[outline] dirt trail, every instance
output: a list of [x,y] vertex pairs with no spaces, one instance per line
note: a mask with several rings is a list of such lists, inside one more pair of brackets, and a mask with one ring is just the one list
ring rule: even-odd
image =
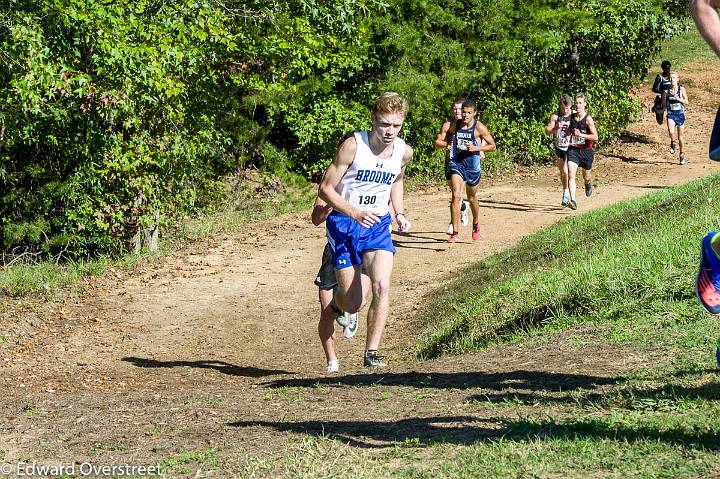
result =
[[[454,389],[442,393],[444,425],[479,421],[483,414],[475,410],[471,419],[451,419],[450,409],[463,410],[469,388],[497,390],[513,379],[537,394],[552,396],[552,383],[574,381],[582,387],[607,385],[607,375],[642,362],[642,357],[624,355],[620,365],[612,351],[597,351],[592,363],[583,361],[572,349],[552,345],[529,352],[504,348],[501,353],[468,355],[420,364],[404,364],[401,353],[420,333],[407,327],[429,291],[441,286],[462,266],[507,247],[532,232],[568,216],[641,195],[717,171],[706,157],[707,142],[714,114],[713,90],[720,86],[711,65],[689,64],[683,73],[692,104],[688,109],[687,164],[681,167],[668,152],[667,133],[648,112],[614,146],[596,156],[594,196],[586,199],[579,188],[577,213],[559,206],[560,196],[554,167],[519,169],[516,174],[481,183],[481,240],[471,242],[469,227],[461,229],[461,244],[446,243],[448,193],[445,188],[406,195],[406,212],[414,227],[410,236],[394,236],[398,250],[392,288],[391,317],[382,343],[392,365],[384,375],[368,374],[361,367],[360,357],[364,344],[364,323],[356,339],[337,341],[343,374],[332,380],[337,387],[323,393],[305,393],[321,407],[296,408],[272,396],[282,386],[311,386],[323,377],[324,359],[316,336],[317,292],[312,283],[325,241],[323,228],[312,226],[307,215],[285,215],[226,237],[210,239],[153,261],[131,275],[113,271],[82,284],[79,292],[63,294],[58,300],[41,304],[6,301],[0,325],[0,371],[3,383],[1,407],[5,421],[0,427],[0,457],[56,460],[95,457],[152,460],[212,442],[251,449],[265,447],[270,437],[280,441],[290,433],[312,431],[321,426],[341,437],[366,436],[383,424],[410,420],[394,432],[368,435],[378,444],[389,443],[420,429],[429,438],[427,416],[438,416],[437,402],[419,401],[378,413],[367,389],[379,385],[417,392],[425,374]],[[333,422],[343,413],[334,402],[352,398],[358,405],[352,428]],[[647,112],[653,96],[644,90],[641,96]],[[378,422],[366,426],[360,419],[369,417]],[[490,433],[494,427],[488,426],[472,434]],[[109,445],[120,442],[124,447],[113,450]]]

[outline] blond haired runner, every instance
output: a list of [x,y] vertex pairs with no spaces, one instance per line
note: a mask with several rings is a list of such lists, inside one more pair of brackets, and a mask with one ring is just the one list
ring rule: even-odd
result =
[[368,309],[366,345],[363,361],[366,367],[386,367],[378,351],[382,335],[389,313],[390,280],[396,251],[393,245],[389,228],[392,220],[389,208],[390,200],[396,212],[395,216],[399,232],[408,232],[411,226],[404,212],[403,194],[404,190],[403,182],[405,167],[412,160],[413,150],[398,136],[409,110],[408,102],[397,93],[388,92],[375,99],[371,114],[372,130],[356,132],[341,144],[333,161],[327,169],[319,186],[318,196],[333,210],[326,219],[326,229],[338,286],[334,301],[338,308],[349,313],[355,313],[361,308],[368,293],[372,290],[372,300]]
[[679,147],[679,164],[683,165],[687,162],[684,152],[685,108],[688,103],[688,98],[684,87],[679,84],[679,75],[673,71],[670,76],[670,87],[662,92],[662,99],[663,111],[666,113],[668,133],[670,137],[670,153],[674,155],[676,151],[676,133],[677,135],[677,144]]

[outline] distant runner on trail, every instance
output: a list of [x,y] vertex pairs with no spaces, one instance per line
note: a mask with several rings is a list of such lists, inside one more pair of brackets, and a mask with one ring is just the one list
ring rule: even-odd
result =
[[570,196],[568,182],[568,175],[567,152],[571,138],[571,133],[570,126],[572,114],[572,97],[567,94],[562,94],[559,99],[558,110],[551,115],[545,128],[547,133],[554,136],[555,140],[555,149],[556,165],[559,171],[561,186],[563,192],[561,203],[562,206],[567,206],[570,201]]
[[677,131],[677,137],[679,149],[679,164],[683,166],[686,162],[684,151],[685,111],[685,107],[688,103],[688,98],[684,87],[679,84],[679,75],[674,72],[671,75],[671,84],[670,88],[663,91],[662,98],[663,109],[666,113],[667,119],[667,127],[670,138],[670,153],[674,155],[676,150],[675,135]]
[[[372,130],[356,132],[342,143],[321,181],[317,195],[333,209],[326,219],[327,238],[331,249],[333,265],[338,285],[334,300],[337,307],[349,313],[356,313],[362,306],[369,291],[372,290],[372,300],[368,311],[366,346],[363,362],[367,367],[385,367],[385,363],[378,353],[381,338],[389,312],[390,280],[396,251],[391,238],[390,228],[392,219],[389,210],[389,201],[393,204],[399,232],[408,232],[411,226],[404,213],[403,192],[405,166],[412,160],[413,149],[398,137],[409,109],[407,101],[397,93],[389,92],[377,97],[372,108]],[[371,284],[362,280],[364,270]]]
[[575,99],[575,112],[571,117],[570,129],[572,134],[568,150],[568,182],[570,197],[569,207],[575,210],[577,209],[576,194],[576,175],[578,168],[582,168],[585,187],[585,196],[590,197],[593,191],[591,170],[594,158],[593,143],[599,139],[593,118],[586,112],[586,97],[584,93],[577,93]]
[[[452,124],[456,123],[462,119],[462,103],[466,100],[458,98],[453,104],[453,111],[454,119],[444,122],[438,135],[434,143],[435,148],[445,150],[445,163],[444,168],[447,175],[447,171],[453,146],[452,141],[448,141],[448,132]],[[468,225],[468,214],[469,204],[467,200],[462,200],[460,211],[460,221],[462,225]],[[450,204],[450,221],[448,226],[447,235],[453,235],[452,216],[452,201]],[[481,160],[484,155],[481,151]]]
[[459,240],[458,226],[462,196],[462,189],[464,183],[468,200],[470,204],[473,219],[472,240],[479,240],[479,207],[476,194],[482,171],[481,155],[485,152],[496,150],[495,142],[487,127],[475,119],[476,111],[476,103],[471,100],[465,100],[462,104],[461,114],[462,118],[448,129],[445,142],[451,146],[450,157],[446,171],[446,178],[450,183],[452,193],[451,212],[451,220],[453,231],[448,240],[453,243]]
[[670,75],[671,77],[671,64],[668,60],[664,60],[661,64],[661,73],[656,76],[651,90],[656,93],[654,103],[652,110],[656,115],[656,120],[658,124],[662,124],[663,120],[663,114],[664,108],[662,100],[663,93],[670,88],[671,82]]
[[[720,234],[716,231],[709,231],[703,238],[701,244],[701,260],[696,279],[695,289],[696,295],[702,307],[711,314],[720,314]],[[720,58],[720,18],[716,10],[719,5],[718,0],[690,0],[690,7],[693,17],[699,31],[716,54]],[[720,119],[720,111],[719,109],[710,141],[710,155],[711,159],[717,159],[714,155],[719,145],[718,131]]]

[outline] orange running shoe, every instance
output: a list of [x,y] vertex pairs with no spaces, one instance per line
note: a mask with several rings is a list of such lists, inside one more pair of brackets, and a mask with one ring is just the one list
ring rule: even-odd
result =
[[472,236],[472,240],[476,241],[477,240],[478,240],[480,236],[479,223],[475,224],[473,224]]
[[459,241],[459,237],[458,233],[452,233],[448,239],[448,242],[453,243],[455,243]]

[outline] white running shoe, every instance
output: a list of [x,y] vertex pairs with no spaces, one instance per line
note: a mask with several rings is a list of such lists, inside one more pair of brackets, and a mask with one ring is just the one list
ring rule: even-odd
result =
[[352,314],[345,312],[341,312],[336,318],[336,320],[337,324],[344,328],[348,326],[350,323]]
[[343,328],[343,333],[344,337],[349,339],[353,337],[357,333],[359,325],[359,317],[358,313],[349,314],[349,321],[347,326]]
[[452,235],[454,231],[453,232],[453,227],[451,222],[448,226],[447,233],[448,235]]
[[463,226],[467,226],[469,222],[468,217],[469,202],[463,200],[461,205],[460,212],[460,221]]
[[327,365],[326,370],[329,373],[335,373],[339,371],[339,361],[337,360],[331,360],[333,361],[328,361]]

